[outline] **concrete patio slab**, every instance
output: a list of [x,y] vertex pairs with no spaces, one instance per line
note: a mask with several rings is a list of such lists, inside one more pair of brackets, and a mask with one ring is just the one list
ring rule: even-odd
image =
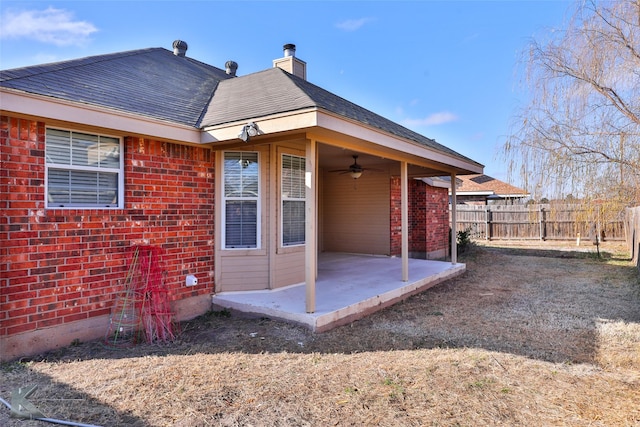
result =
[[404,283],[401,279],[402,263],[401,258],[335,253],[321,253],[318,258],[318,277],[316,281],[316,311],[312,313],[305,313],[305,283],[272,290],[233,292],[222,292],[214,295],[211,300],[214,306],[302,324],[318,332],[326,331],[333,328],[356,320],[461,274],[466,270],[466,264],[416,259],[409,259],[409,280]]

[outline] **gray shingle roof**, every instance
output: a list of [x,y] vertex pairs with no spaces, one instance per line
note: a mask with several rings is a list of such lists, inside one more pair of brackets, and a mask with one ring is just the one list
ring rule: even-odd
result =
[[279,68],[272,68],[259,72],[224,81],[218,86],[207,111],[204,116],[202,122],[203,127],[262,117],[272,114],[294,111],[316,106],[312,99],[289,78],[293,76]]
[[421,135],[279,68],[274,68],[240,77],[232,77],[222,70],[187,57],[177,56],[164,48],[151,48],[89,57],[61,62],[0,71],[0,86],[46,96],[104,107],[199,128],[207,126],[252,119],[278,113],[285,113],[308,108],[318,108],[381,130],[466,161],[475,162],[425,136]]
[[216,87],[220,81],[230,78],[224,71],[187,57],[180,57],[163,48],[145,49],[97,56],[49,64],[0,71],[0,86],[71,101],[97,105],[168,121],[197,127]]
[[272,114],[294,111],[306,108],[315,107],[376,128],[441,152],[475,163],[474,161],[422,135],[351,102],[279,68],[272,68],[260,72],[221,82],[202,121],[202,126],[212,126],[242,120],[249,120]]

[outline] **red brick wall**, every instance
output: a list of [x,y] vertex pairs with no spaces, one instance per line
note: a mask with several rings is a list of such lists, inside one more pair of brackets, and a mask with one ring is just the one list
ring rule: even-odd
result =
[[[427,257],[431,254],[439,252],[447,253],[449,234],[448,203],[448,189],[432,187],[421,181],[409,179],[409,197],[408,204],[409,216],[408,220],[409,226],[409,252],[416,257]],[[391,255],[401,256],[401,190],[399,177],[391,177]]]
[[[449,200],[448,189],[442,188],[432,187],[420,181],[415,181],[417,185],[424,188],[425,194],[425,213],[424,220],[426,224],[424,249],[421,250],[428,254],[440,251],[447,255],[450,243],[449,232]],[[417,247],[415,251],[421,251]]]
[[390,184],[390,237],[391,241],[390,246],[390,255],[395,256],[400,256],[402,248],[402,225],[401,202],[401,182],[400,177],[391,177]]
[[421,253],[426,252],[427,232],[427,224],[429,215],[427,213],[427,189],[427,185],[419,181],[413,179],[409,181],[409,249],[410,253]]
[[[45,123],[22,119],[0,116],[0,158],[2,165],[0,176],[0,274],[0,335],[9,335],[109,314],[118,293],[122,290],[128,268],[127,257],[131,246],[142,243],[163,248],[167,287],[172,300],[211,293],[213,289],[214,237],[214,154],[210,149],[130,137],[124,139],[125,171],[125,209],[44,209],[45,137]],[[184,284],[186,274],[195,274],[198,278],[198,286],[186,288]]]

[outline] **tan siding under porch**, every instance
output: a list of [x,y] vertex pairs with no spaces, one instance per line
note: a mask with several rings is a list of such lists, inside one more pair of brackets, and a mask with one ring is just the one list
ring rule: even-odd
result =
[[268,289],[268,258],[265,256],[254,256],[246,255],[244,256],[223,256],[220,265],[221,271],[219,272],[220,276],[219,287],[218,292],[225,291],[240,291],[264,289]]
[[275,276],[272,288],[277,288],[294,284],[304,283],[305,277],[305,256],[304,247],[300,247],[299,249],[291,252],[288,248],[280,251],[286,253],[278,253],[275,259]]
[[329,172],[324,174],[322,201],[323,223],[323,250],[329,252],[339,252],[386,255],[390,255],[390,190],[389,177],[386,172],[365,171],[359,179],[354,180],[349,175]]
[[[259,151],[260,173],[260,230],[260,249],[250,249],[226,250],[220,246],[216,247],[216,292],[229,291],[239,291],[269,289],[269,259],[265,248],[269,245],[268,224],[270,190],[268,177],[271,161],[268,147],[259,147],[242,150],[230,150],[234,151]],[[216,235],[222,235],[222,220],[224,203],[222,198],[224,177],[220,176],[216,181],[217,204],[216,209],[216,226],[219,231]],[[222,171],[224,154],[220,153],[216,158],[216,169]],[[216,242],[221,243],[222,238]]]

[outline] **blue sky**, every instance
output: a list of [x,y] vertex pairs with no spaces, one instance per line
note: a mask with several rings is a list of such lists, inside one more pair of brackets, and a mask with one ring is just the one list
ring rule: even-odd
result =
[[332,92],[431,138],[485,165],[485,173],[501,180],[508,180],[507,167],[497,154],[508,133],[512,115],[526,100],[521,71],[522,55],[532,37],[546,38],[554,28],[562,28],[572,3],[565,1],[226,1],[23,1],[1,0],[0,5],[0,68],[5,69],[107,53],[152,47],[171,49],[173,40],[180,39],[188,42],[187,56],[221,68],[228,59],[239,63],[238,75],[250,74],[272,66],[272,60],[283,56],[282,46],[287,43],[297,44],[296,56],[307,63],[307,80]]

